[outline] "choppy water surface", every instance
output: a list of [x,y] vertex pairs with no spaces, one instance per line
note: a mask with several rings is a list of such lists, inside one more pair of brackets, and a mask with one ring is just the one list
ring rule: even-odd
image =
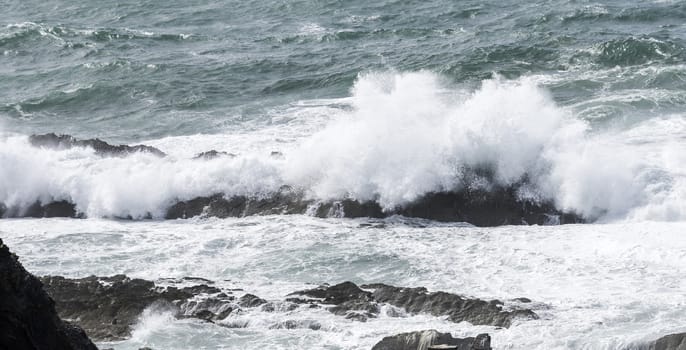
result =
[[[278,298],[309,283],[382,282],[502,299],[525,296],[538,302],[540,318],[503,331],[423,317],[385,318],[360,325],[325,314],[291,316],[329,321],[324,330],[272,330],[270,315],[257,315],[246,330],[167,320],[164,315],[147,315],[130,341],[111,346],[126,349],[147,345],[162,349],[207,348],[302,348],[367,349],[382,337],[400,331],[435,328],[466,336],[488,330],[498,349],[618,349],[684,328],[682,269],[686,252],[682,236],[686,210],[686,2],[680,1],[343,1],[146,1],[88,2],[5,1],[0,17],[0,204],[23,207],[36,202],[71,201],[88,220],[0,220],[0,234],[33,273],[71,276],[125,274],[152,279],[193,275],[234,283],[265,298]],[[264,196],[286,184],[320,200],[348,198],[377,201],[384,209],[404,205],[428,193],[472,186],[464,174],[482,166],[492,171],[492,185],[529,184],[518,194],[528,200],[542,199],[597,222],[591,225],[481,229],[394,218],[375,228],[360,227],[356,220],[319,220],[301,216],[217,220],[159,221],[173,202],[214,194]],[[29,145],[27,135],[47,132],[65,133],[117,143],[146,143],[167,152],[166,159],[139,153],[125,158],[102,158],[86,147],[66,150],[39,149]],[[193,161],[195,154],[212,149],[234,153],[235,157]],[[124,222],[102,219],[127,216],[154,220]]]

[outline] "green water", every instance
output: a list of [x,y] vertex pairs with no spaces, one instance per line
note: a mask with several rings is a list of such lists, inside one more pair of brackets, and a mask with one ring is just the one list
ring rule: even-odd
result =
[[412,71],[426,70],[440,74],[451,84],[472,89],[496,74],[510,80],[523,76],[537,76],[561,106],[570,106],[581,116],[599,125],[620,124],[680,111],[685,103],[686,5],[680,1],[543,1],[523,3],[519,1],[225,1],[119,1],[7,1],[0,16],[0,124],[7,131],[24,133],[61,132],[125,142],[174,135],[221,132],[269,124],[287,104],[306,99],[345,97],[359,73],[383,70]]

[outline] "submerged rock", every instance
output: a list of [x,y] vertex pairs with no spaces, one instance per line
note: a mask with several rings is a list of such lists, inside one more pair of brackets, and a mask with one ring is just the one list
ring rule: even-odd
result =
[[35,277],[27,272],[19,262],[16,256],[10,252],[0,239],[0,349],[25,350],[98,350],[83,330],[77,326],[63,321],[58,316],[53,301],[43,289],[40,281]]
[[[318,303],[332,305],[328,311],[338,315],[344,315],[349,318],[363,321],[371,317],[375,317],[380,313],[380,304],[387,304],[404,309],[407,313],[417,314],[424,313],[436,316],[448,316],[449,320],[457,323],[464,321],[477,325],[489,325],[503,327],[509,327],[515,319],[537,319],[538,317],[534,312],[528,309],[505,311],[499,301],[486,301],[478,299],[470,299],[454,294],[442,292],[429,292],[424,288],[403,288],[380,284],[363,285],[362,289],[350,281],[332,286],[321,286],[317,288],[291,293],[287,300],[298,303]],[[363,289],[373,290],[371,292]]]
[[29,140],[32,146],[60,149],[68,149],[74,147],[89,147],[95,150],[95,153],[101,156],[125,156],[132,153],[141,152],[150,153],[157,156],[163,157],[167,155],[155,147],[144,145],[136,145],[132,146],[126,145],[111,145],[106,142],[99,139],[92,139],[80,140],[68,135],[58,135],[54,133],[39,135],[30,135]]
[[418,350],[441,349],[468,350],[491,350],[490,343],[490,337],[486,334],[481,334],[475,338],[471,337],[467,338],[453,338],[451,334],[447,333],[441,333],[435,330],[426,330],[416,332],[404,333],[384,338],[373,347],[372,350]]

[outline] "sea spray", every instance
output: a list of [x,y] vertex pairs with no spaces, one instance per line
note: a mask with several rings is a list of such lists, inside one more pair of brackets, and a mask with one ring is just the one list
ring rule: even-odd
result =
[[[428,72],[391,72],[362,73],[352,88],[350,98],[328,103],[347,103],[347,111],[338,109],[328,123],[283,145],[283,157],[273,157],[268,149],[208,160],[197,160],[173,149],[162,149],[170,155],[164,159],[142,152],[123,157],[103,157],[87,147],[61,150],[31,147],[24,136],[10,136],[2,140],[0,152],[0,201],[7,206],[27,206],[37,201],[44,203],[63,200],[75,203],[77,211],[91,217],[163,218],[167,208],[178,201],[221,193],[227,196],[270,196],[285,184],[315,200],[349,199],[378,202],[383,209],[389,210],[409,204],[430,193],[475,189],[488,190],[491,186],[514,187],[523,201],[551,201],[561,210],[575,212],[589,219],[615,220],[628,219],[681,220],[686,214],[678,199],[686,187],[678,149],[685,145],[677,132],[665,135],[654,130],[684,129],[680,117],[651,120],[624,129],[592,130],[587,122],[576,118],[571,110],[557,106],[546,92],[531,79],[508,80],[500,78],[483,81],[480,88],[470,91],[445,83],[441,76]],[[217,146],[216,138],[207,136],[207,145]],[[204,138],[199,134],[194,141],[202,146]]]

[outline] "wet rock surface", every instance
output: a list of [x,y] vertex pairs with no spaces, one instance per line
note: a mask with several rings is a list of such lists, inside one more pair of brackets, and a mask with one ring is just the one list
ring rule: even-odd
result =
[[68,135],[58,135],[54,133],[39,135],[30,135],[29,140],[32,146],[59,149],[68,149],[74,147],[89,147],[95,150],[95,153],[101,156],[125,156],[132,153],[141,152],[149,153],[161,157],[167,156],[166,154],[155,147],[144,145],[136,145],[132,146],[126,145],[112,145],[99,139],[90,139],[80,140]]
[[231,217],[242,217],[256,215],[299,214],[304,214],[307,210],[309,202],[302,200],[298,194],[286,189],[273,196],[265,198],[252,198],[245,196],[236,196],[229,198],[225,198],[222,194],[206,197],[199,197],[191,200],[178,202],[170,207],[167,211],[165,218],[169,219],[188,218],[201,215],[204,216],[224,218]]
[[195,318],[208,321],[224,318],[237,308],[234,302],[235,297],[226,293],[215,287],[204,284],[179,288],[172,286],[157,286],[154,282],[140,279],[131,279],[121,274],[110,277],[97,277],[93,276],[77,279],[69,279],[59,276],[46,276],[41,278],[48,292],[56,300],[56,308],[61,317],[72,320],[85,329],[96,340],[121,340],[130,336],[131,327],[136,324],[142,312],[147,308],[152,307],[173,312],[178,318]]
[[442,349],[465,350],[491,350],[490,343],[490,337],[486,334],[481,334],[476,337],[460,338],[453,338],[451,334],[447,333],[441,333],[435,330],[426,330],[414,332],[404,333],[384,338],[373,347],[372,350],[421,350]]
[[674,334],[667,335],[647,344],[642,345],[636,348],[639,350],[686,350],[686,333],[678,333]]
[[16,206],[8,207],[0,203],[0,218],[5,217],[31,217],[35,218],[50,217],[69,217],[76,218],[81,216],[77,212],[74,204],[64,200],[62,201],[56,201],[44,204],[39,201],[37,201],[27,207],[20,207]]
[[511,190],[501,189],[494,192],[454,192],[429,194],[417,201],[390,211],[385,211],[375,202],[360,202],[349,199],[329,202],[319,202],[305,199],[301,194],[291,191],[283,191],[266,198],[252,198],[244,196],[236,196],[228,198],[221,194],[178,202],[168,209],[166,215],[167,219],[185,218],[199,215],[224,218],[257,215],[290,214],[311,214],[321,218],[334,217],[356,218],[360,217],[381,218],[397,215],[447,222],[466,222],[478,226],[521,225],[535,224],[539,225],[581,223],[585,220],[572,213],[564,213],[556,210],[552,203],[521,202]]
[[[291,190],[284,186],[284,190],[267,197],[234,196],[226,197],[222,194],[198,197],[188,200],[181,200],[167,208],[164,219],[181,219],[199,216],[224,218],[260,215],[276,215],[307,214],[322,218],[358,218],[362,217],[375,218],[384,218],[394,215],[448,222],[465,222],[478,226],[523,225],[554,225],[586,222],[583,218],[572,213],[564,213],[556,210],[552,204],[524,202],[520,202],[510,197],[502,197],[487,193],[480,197],[474,194],[466,195],[462,193],[444,193],[430,194],[418,201],[391,211],[385,211],[375,202],[360,202],[348,199],[339,201],[321,202],[307,199],[300,193]],[[77,212],[73,203],[66,201],[43,203],[37,201],[28,208],[8,207],[0,203],[0,217],[84,217]],[[129,216],[120,219],[131,219]]]
[[447,316],[449,320],[457,323],[464,321],[477,325],[489,325],[501,327],[510,327],[513,321],[517,319],[538,319],[537,315],[529,309],[504,310],[502,303],[496,300],[488,301],[467,298],[454,294],[442,292],[429,292],[424,288],[404,288],[391,286],[383,284],[370,284],[359,287],[350,281],[332,286],[321,286],[317,288],[291,293],[288,301],[299,303],[318,303],[330,305],[329,309],[332,313],[353,319],[364,321],[379,314],[381,304],[388,304],[403,309],[410,314],[430,314],[434,316]]
[[291,319],[291,312],[299,308],[324,308],[335,315],[362,322],[379,315],[383,306],[388,304],[399,310],[397,316],[408,314],[429,314],[440,317],[445,316],[453,322],[467,321],[474,324],[509,327],[515,319],[532,319],[537,317],[533,311],[527,309],[503,310],[501,302],[466,298],[455,294],[440,292],[429,292],[424,288],[402,288],[381,284],[362,285],[362,288],[351,282],[346,282],[331,286],[326,285],[311,289],[290,293],[282,300],[266,300],[252,294],[242,292],[238,295],[233,295],[234,290],[215,287],[214,282],[199,278],[163,279],[156,282],[116,275],[111,277],[89,277],[77,279],[69,279],[58,276],[44,276],[42,280],[47,290],[55,300],[57,310],[61,317],[71,320],[85,329],[96,340],[121,340],[130,336],[132,329],[146,309],[173,313],[178,318],[193,318],[231,328],[241,328],[249,325],[244,313],[256,311],[282,314],[273,318],[274,323],[267,327],[275,329],[289,329],[304,328],[318,331],[323,325],[316,319]]
[[8,247],[0,239],[0,349],[25,350],[98,350],[83,330],[77,326],[61,320],[58,316],[53,301],[43,289],[41,282],[35,277],[27,272],[19,262],[17,257],[9,251]]

